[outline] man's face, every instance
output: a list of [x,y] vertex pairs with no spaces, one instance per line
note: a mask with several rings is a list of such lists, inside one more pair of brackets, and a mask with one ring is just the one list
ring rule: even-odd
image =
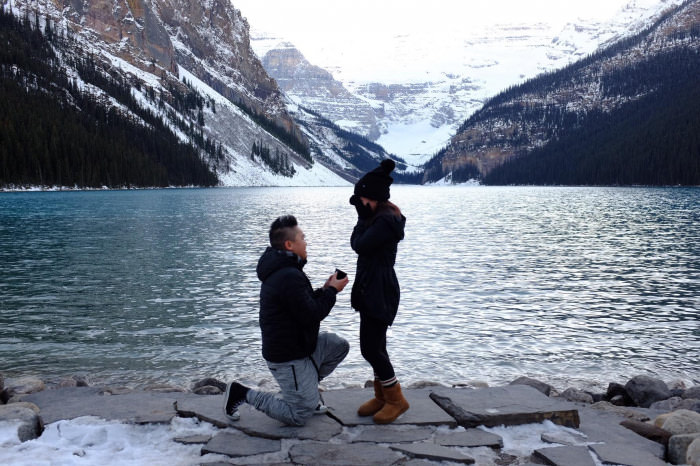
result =
[[305,260],[307,259],[307,254],[306,247],[307,245],[303,231],[302,231],[298,226],[294,227],[295,235],[294,240],[288,240],[285,244],[289,250],[301,258]]

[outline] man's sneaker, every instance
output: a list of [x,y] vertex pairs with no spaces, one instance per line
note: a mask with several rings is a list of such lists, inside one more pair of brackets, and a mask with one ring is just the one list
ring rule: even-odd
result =
[[328,411],[328,407],[324,404],[321,402],[319,402],[319,403],[315,409],[314,412],[315,416],[317,414],[326,414]]
[[232,421],[237,421],[240,419],[240,415],[238,411],[239,406],[246,401],[246,395],[249,389],[241,384],[236,382],[231,382],[227,387],[225,395],[224,413],[227,418]]

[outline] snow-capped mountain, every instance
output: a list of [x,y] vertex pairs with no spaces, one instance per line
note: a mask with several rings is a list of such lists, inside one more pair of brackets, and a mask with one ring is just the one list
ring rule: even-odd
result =
[[537,151],[537,161],[527,166],[531,177],[509,178],[507,182],[533,183],[532,179],[547,179],[549,183],[607,184],[626,183],[650,184],[689,183],[698,178],[684,177],[699,166],[695,120],[700,67],[700,0],[688,0],[664,13],[646,29],[609,45],[605,48],[560,70],[539,76],[496,95],[462,125],[446,147],[426,165],[426,181],[434,181],[449,177],[464,180],[471,176],[482,178],[504,168],[507,162],[517,160],[525,168],[527,156]]
[[[356,169],[351,163],[344,163],[351,171],[347,173],[321,156],[318,164],[313,154],[325,151],[331,144],[338,145],[337,136],[332,142],[308,139],[309,130],[300,127],[290,114],[288,106],[293,105],[279,89],[250,48],[248,23],[229,2],[174,0],[109,0],[89,1],[49,0],[45,2],[18,0],[3,0],[2,8],[46,31],[56,31],[56,36],[69,38],[54,45],[64,71],[80,90],[109,109],[115,109],[134,121],[140,121],[139,111],[151,112],[161,119],[180,140],[200,147],[202,157],[217,174],[220,183],[227,186],[252,185],[346,185]],[[138,111],[111,95],[110,88],[85,79],[74,65],[88,60],[103,81],[115,80],[127,84]]]
[[[437,34],[432,31],[417,31],[413,34],[391,38],[380,46],[387,49],[382,63],[368,62],[363,74],[344,70],[341,54],[328,54],[325,62],[309,63],[303,58],[304,50],[296,50],[288,40],[270,31],[261,31],[252,26],[252,46],[269,72],[293,101],[326,116],[341,127],[357,132],[380,144],[389,152],[403,157],[409,164],[419,165],[446,145],[460,124],[483,105],[488,98],[509,87],[518,84],[543,72],[559,69],[593,52],[601,46],[641,30],[664,10],[678,4],[682,0],[637,0],[629,3],[608,21],[577,21],[562,26],[540,22],[477,27]],[[313,77],[306,73],[313,69]]]
[[[391,152],[398,163],[396,174],[412,181],[412,171],[447,142],[459,124],[498,91],[543,71],[559,67],[595,49],[600,43],[639,27],[658,10],[681,0],[635,2],[612,23],[571,25],[561,31],[543,23],[470,29],[468,37],[443,35],[440,44],[431,40],[430,30],[388,39],[384,45],[391,59],[387,64],[368,62],[363,73],[350,73],[336,63],[312,64],[294,47],[269,37],[251,42],[248,21],[230,2],[178,0],[45,0],[2,0],[3,8],[64,40],[52,46],[71,89],[58,82],[38,91],[56,96],[82,92],[104,107],[146,127],[163,123],[180,141],[197,146],[202,158],[223,185],[344,185]],[[114,83],[128,95],[113,94]],[[62,105],[79,106],[68,98]],[[448,58],[437,62],[432,59],[436,55]]]

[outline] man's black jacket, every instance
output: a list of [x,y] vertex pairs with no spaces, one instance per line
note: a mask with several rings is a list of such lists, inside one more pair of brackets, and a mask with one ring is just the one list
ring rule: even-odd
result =
[[262,351],[264,359],[271,362],[285,362],[310,356],[316,347],[320,323],[329,313],[335,303],[337,291],[334,287],[321,288],[315,291],[303,270],[306,261],[291,253],[268,247],[259,260],[257,267],[257,274],[261,282],[259,321],[262,335]]

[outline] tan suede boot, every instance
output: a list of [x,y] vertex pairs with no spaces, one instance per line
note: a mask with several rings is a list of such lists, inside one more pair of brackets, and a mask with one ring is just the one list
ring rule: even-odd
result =
[[375,414],[373,418],[374,422],[378,424],[387,424],[393,422],[396,418],[409,409],[409,404],[402,394],[401,388],[399,382],[389,388],[383,388],[383,392],[385,401],[384,407]]
[[369,416],[373,415],[383,408],[385,404],[384,395],[383,395],[381,382],[375,378],[374,383],[374,389],[375,397],[372,399],[362,404],[359,408],[357,412],[359,416]]

